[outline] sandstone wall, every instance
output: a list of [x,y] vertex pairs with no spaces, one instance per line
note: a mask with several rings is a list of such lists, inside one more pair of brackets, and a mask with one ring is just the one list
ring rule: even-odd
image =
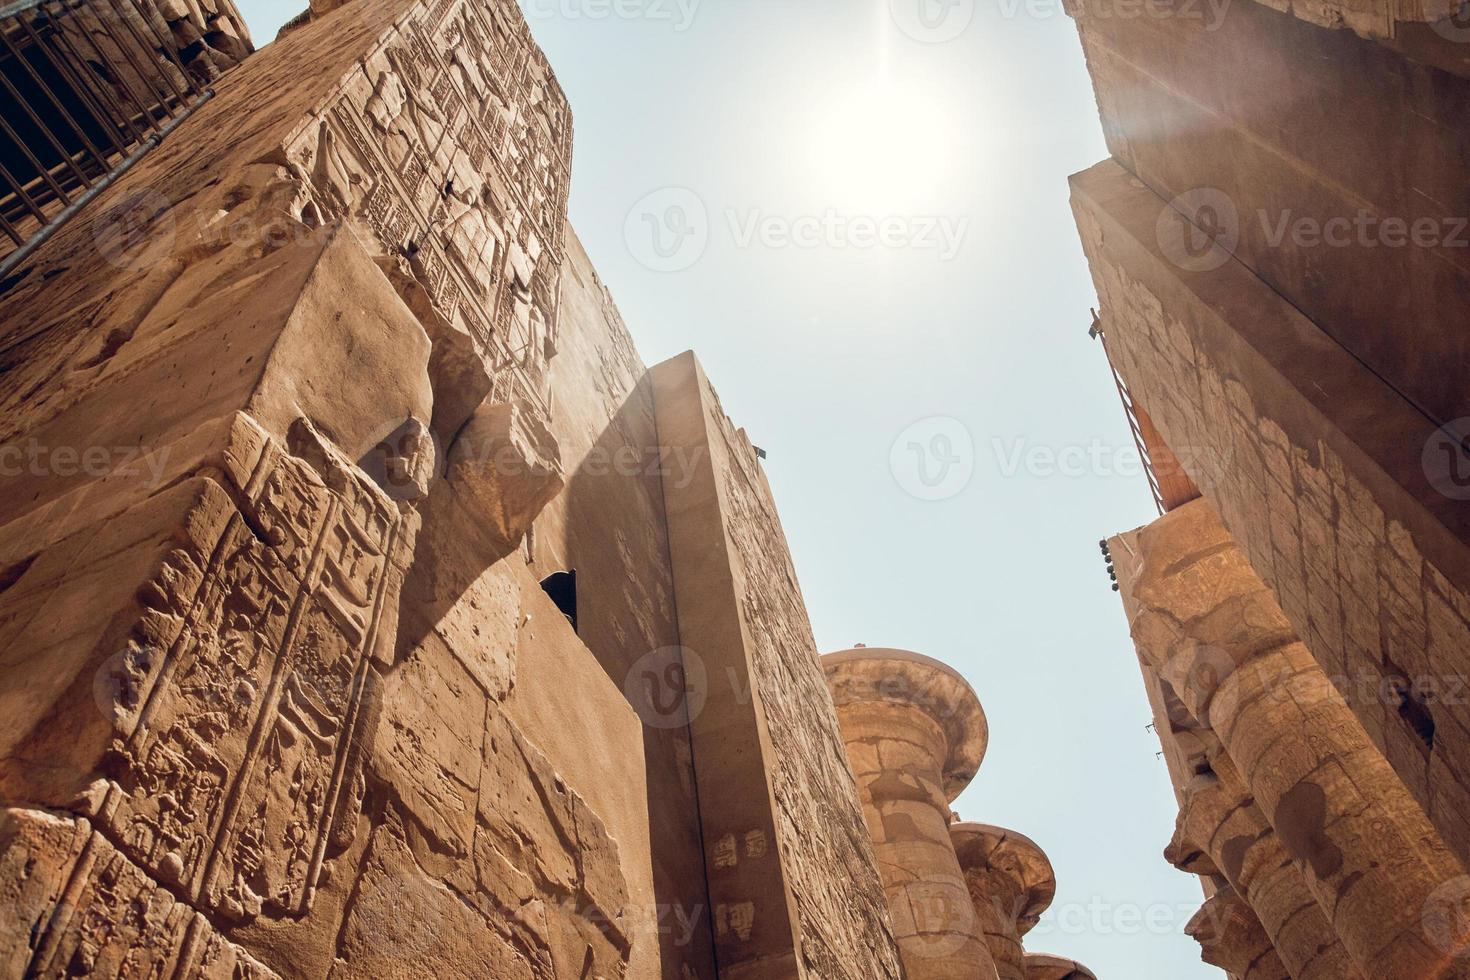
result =
[[[1463,691],[1470,611],[1463,507],[1430,486],[1421,455],[1435,428],[1239,263],[1227,262],[1208,272],[1184,273],[1164,257],[1154,233],[1163,201],[1111,160],[1073,178],[1073,204],[1100,298],[1111,350],[1124,377],[1277,598],[1296,631],[1340,688],[1362,723],[1462,861],[1470,852],[1470,711]],[[1424,730],[1420,708],[1433,718],[1432,736]],[[1416,691],[1426,703],[1409,704]]]
[[[712,921],[704,879],[704,862],[689,733],[684,725],[663,725],[640,698],[643,668],[680,643],[661,474],[667,468],[681,480],[685,460],[662,445],[656,428],[652,384],[614,304],[574,234],[569,231],[562,279],[558,354],[551,363],[552,421],[566,474],[566,489],[547,505],[533,527],[529,550],[538,579],[563,570],[576,570],[578,634],[593,654],[613,689],[640,709],[639,719],[656,721],[642,728],[648,837],[659,843],[651,857],[666,975],[682,979],[679,968],[685,962],[698,977],[712,972]],[[561,710],[538,723],[548,739],[561,737]],[[546,696],[559,701],[556,678],[547,676]],[[583,751],[616,752],[618,747],[586,745]]]
[[662,669],[676,668],[692,740],[720,976],[739,978],[896,978],[901,974],[881,883],[789,552],[754,446],[730,421],[692,353],[659,364],[652,373],[660,443],[672,456],[663,476],[681,647]]
[[[667,511],[711,446],[664,439],[654,390],[614,306],[565,221],[572,121],[565,100],[510,0],[358,0],[312,18],[217,82],[218,95],[49,245],[2,300],[0,415],[0,876],[3,976],[672,977],[739,976],[714,948],[749,929],[745,908],[711,902],[705,871],[733,859],[765,864],[791,883],[785,958],[805,976],[897,976],[883,901],[786,547],[754,455],[718,412],[708,417],[719,444],[729,600],[749,624],[751,690],[782,754],[755,758],[695,744],[688,718],[654,712],[646,677],[691,638],[681,604],[703,586],[677,577]],[[713,833],[698,779],[770,778],[763,838]],[[541,587],[543,578],[576,570],[575,627]]]
[[[1461,66],[1434,67],[1343,31],[1324,30],[1251,2],[1152,9],[1133,17],[1116,16],[1114,0],[1091,0],[1077,5],[1076,16],[1111,156],[1183,214],[1223,240],[1224,247],[1338,343],[1443,424],[1470,414],[1470,395],[1461,381],[1470,370],[1470,332],[1466,328],[1470,285],[1470,192],[1463,178],[1470,133],[1470,74]],[[1429,33],[1462,59],[1464,47]]]

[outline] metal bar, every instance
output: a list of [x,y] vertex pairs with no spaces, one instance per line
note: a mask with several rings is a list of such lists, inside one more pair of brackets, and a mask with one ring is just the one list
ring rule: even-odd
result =
[[4,216],[0,213],[0,229],[18,245],[24,245],[24,238]]
[[[138,71],[140,77],[153,92],[157,106],[168,116],[174,116],[168,107],[169,96],[166,91],[157,86],[146,70],[138,64],[137,58],[126,44],[118,43],[124,54]],[[115,0],[105,0],[107,7],[112,10],[121,21],[143,52],[148,52],[150,48]],[[181,109],[184,101],[183,95],[178,91],[171,78],[167,78],[168,86],[175,89],[175,97],[180,101]],[[159,73],[167,76],[167,71]]]
[[1136,447],[1141,457],[1145,474],[1158,506],[1163,508],[1162,484],[1158,479],[1132,396],[1126,382],[1113,365],[1109,354],[1109,365],[1119,392],[1124,404],[1125,414]]
[[79,74],[75,65],[65,58],[58,58],[47,39],[42,37],[32,26],[28,20],[22,20],[22,25],[26,30],[33,46],[41,50],[52,67],[64,78],[95,123],[106,135],[113,149],[96,153],[104,171],[110,166],[110,159],[113,151],[126,155],[128,146],[119,139],[112,113],[103,106],[91,89],[96,83],[89,70],[87,79]]
[[[159,48],[178,70],[190,94],[197,94],[198,87],[191,82],[191,76],[179,57],[172,35],[165,37],[159,34],[157,27],[148,17],[138,0],[128,0],[132,5],[159,43]],[[164,71],[180,102],[181,108],[187,100],[185,94],[179,91],[168,72]],[[200,28],[201,38],[204,31]]]
[[[51,145],[84,186],[89,186],[91,182],[74,161],[71,153],[62,144],[50,127],[43,123],[28,99],[24,98],[14,86],[7,73],[0,71],[0,83],[15,101],[19,103],[37,129],[41,131]],[[76,128],[75,123],[41,79],[31,70],[32,78],[63,114],[66,119]],[[19,60],[25,63],[29,71],[30,67],[24,56],[16,55]],[[6,37],[5,43],[15,55],[15,50]],[[0,38],[5,33],[0,30]]]
[[[128,92],[130,101],[137,109],[137,114],[143,118],[156,134],[161,131],[161,121],[155,117],[150,106],[156,106],[158,93],[154,90],[152,98],[139,99],[137,91],[124,72],[117,71],[117,65],[103,53],[95,38],[84,29],[80,32],[87,36],[88,42],[98,54],[99,64],[107,66],[118,78],[119,82]],[[108,35],[123,56],[132,66],[139,81],[149,88],[144,72],[127,44],[123,43],[109,30]],[[76,3],[67,3],[66,7],[73,10],[87,6],[86,0],[76,0]],[[165,109],[161,114],[166,118],[168,114]],[[105,21],[101,21],[104,27],[108,27]]]
[[13,188],[18,200],[29,210],[33,213],[39,222],[44,225],[47,220],[45,213],[35,202],[25,190],[23,185],[10,173],[9,169],[0,164],[0,174]]
[[[58,42],[58,47],[64,47],[71,58],[71,63],[79,66],[77,72],[86,71],[93,82],[83,88],[95,100],[106,99],[109,109],[101,117],[109,128],[109,136],[120,153],[126,154],[128,145],[135,144],[146,137],[135,127],[129,114],[123,109],[106,79],[99,78],[91,67],[91,59],[83,57],[54,16],[48,13],[51,34]],[[126,144],[118,140],[112,131],[120,125],[127,129],[130,137]],[[88,36],[88,42],[103,63],[106,59]]]
[[1115,367],[1101,322],[1094,313],[1093,332],[1101,344],[1122,405],[1128,426],[1144,469],[1150,493],[1160,516],[1166,514],[1166,509],[1161,486],[1149,455],[1126,382]]
[[181,113],[170,120],[160,133],[148,137],[125,159],[72,204],[65,208],[24,244],[0,261],[0,278],[8,276],[11,271],[54,235],[57,230],[120,177],[127,172],[146,154],[160,144],[168,134],[215,94],[212,89],[205,89],[197,100],[189,104]]
[[[24,64],[25,69],[35,84],[45,92],[48,98],[78,135],[84,146],[98,162],[104,173],[107,168],[107,164],[83,128],[53,91],[41,78],[24,51],[16,47],[5,32],[0,31],[0,39],[10,51],[13,57]],[[43,52],[50,62],[50,53]]]
[[70,203],[70,199],[51,175],[49,169],[45,168],[35,156],[28,145],[20,139],[8,121],[0,115],[0,126],[12,141],[19,147],[45,183],[49,185],[53,193],[65,204]]

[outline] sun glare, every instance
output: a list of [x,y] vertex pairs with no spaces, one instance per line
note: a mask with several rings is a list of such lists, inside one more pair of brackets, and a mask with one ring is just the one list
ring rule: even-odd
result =
[[913,83],[886,78],[833,93],[814,107],[816,118],[811,128],[811,172],[822,194],[835,205],[872,211],[915,207],[942,197],[951,169],[954,128],[943,109],[939,95]]

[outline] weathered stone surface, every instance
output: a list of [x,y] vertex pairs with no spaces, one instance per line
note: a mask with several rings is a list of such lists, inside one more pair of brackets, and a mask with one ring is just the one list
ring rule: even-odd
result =
[[[902,976],[889,910],[785,541],[753,448],[731,425],[690,357],[646,375],[615,309],[565,222],[571,131],[568,105],[511,0],[353,0],[316,5],[285,37],[218,81],[218,94],[97,201],[96,220],[66,225],[7,294],[0,329],[0,446],[127,450],[129,466],[43,466],[0,481],[0,794],[13,808],[0,826],[0,946],[6,975],[309,977],[705,978],[719,976],[870,980]],[[233,55],[229,0],[164,0],[163,17],[211,73]],[[684,646],[680,667],[700,656],[723,689],[650,715],[649,686],[673,679],[660,652]],[[931,773],[933,838],[947,842],[943,801],[978,766],[985,736],[966,715],[952,762]],[[908,888],[910,922],[931,896],[972,909],[956,865],[954,881]],[[551,600],[540,581],[575,568],[580,591]]]
[[[1464,922],[1432,931],[1424,914],[1440,890],[1466,874],[1285,620],[1270,594],[1204,499],[1173,511],[1137,534],[1138,572],[1129,589],[1137,612],[1131,625],[1136,644],[1194,716],[1208,723],[1314,896],[1358,968],[1369,977],[1455,976],[1470,935]],[[1228,841],[1219,858],[1227,869],[1239,860]]]
[[[564,687],[596,698],[586,736],[612,742],[599,773],[584,770],[577,743],[551,741],[584,786],[601,777],[638,789],[643,759],[637,721],[574,635],[529,630],[528,605],[553,624],[535,582],[503,560],[560,485],[554,438],[545,430],[545,369],[554,347],[570,124],[565,103],[509,3],[366,3],[339,24],[307,26],[229,80],[179,137],[148,157],[112,193],[131,209],[141,187],[160,200],[123,251],[92,247],[77,223],[65,228],[7,300],[4,438],[56,447],[137,447],[131,467],[34,468],[8,480],[0,515],[0,628],[6,635],[0,780],[6,798],[39,808],[6,816],[7,975],[222,975],[357,976],[475,975],[608,978],[627,976],[635,934],[650,946],[637,975],[660,976],[658,909],[648,884],[647,800],[602,790],[583,796],[508,715],[522,647],[557,651]],[[443,537],[450,483],[481,522],[452,584],[438,594],[418,563]],[[379,127],[341,186],[373,197],[336,197],[320,140],[349,137]],[[465,447],[477,440],[528,465],[487,475]],[[462,188],[452,208],[437,195],[444,165]],[[440,598],[401,620],[400,596]],[[73,272],[44,289],[46,264]]]
[[1055,896],[1056,882],[1050,862],[1036,842],[1016,832],[989,825],[955,822],[948,829],[1000,980],[1026,980],[1022,939],[1036,924]]
[[1026,953],[1025,962],[1027,970],[1027,980],[1097,980],[1096,975],[1079,963],[1055,955],[1043,953]]
[[692,353],[654,367],[652,377],[660,446],[681,450],[688,468],[663,474],[681,648],[636,674],[644,720],[654,726],[689,720],[719,963],[722,975],[742,977],[897,977],[900,973],[887,914],[839,733],[787,548],[756,453],[743,432],[733,428]]
[[1185,932],[1200,943],[1204,960],[1243,980],[1292,980],[1255,913],[1232,888],[1226,887],[1212,896],[1186,926]]
[[825,655],[823,664],[879,865],[906,974],[914,980],[984,980],[998,976],[985,926],[992,923],[974,900],[950,833],[950,805],[978,770],[988,743],[988,730],[979,698],[959,674],[933,659],[909,651],[861,648]]
[[[547,746],[599,721],[591,705],[627,710],[645,666],[679,644],[663,487],[664,473],[675,485],[687,480],[689,457],[661,440],[656,425],[652,384],[617,309],[575,235],[568,232],[568,262],[562,280],[558,351],[551,370],[557,405],[549,423],[560,446],[567,487],[540,515],[526,541],[533,581],[573,568],[577,573],[577,635],[600,664],[616,705],[603,705],[607,690],[566,697],[565,653],[547,648],[541,682],[518,685],[516,698],[532,708],[515,716]],[[654,956],[669,977],[713,976],[713,918],[704,881],[704,857],[689,728],[645,724],[634,714],[642,739],[645,769],[641,779],[608,780],[604,773],[629,761],[618,753],[619,740],[590,727],[574,763],[562,758],[558,767],[569,776],[585,767],[592,785],[623,795],[622,803],[643,802],[642,837],[658,842],[645,869],[652,892],[635,900],[660,911],[655,936],[634,951],[629,970],[636,970],[640,956]],[[534,589],[546,612],[527,609],[536,636],[545,639],[552,631],[540,628],[561,614]],[[541,649],[536,645],[523,654],[517,673],[524,673]],[[632,842],[626,827],[615,834],[626,851]],[[570,635],[563,618],[554,631]],[[611,800],[600,811],[617,809]]]
[[562,490],[563,478],[556,439],[527,404],[485,404],[473,414],[450,447],[448,478],[470,525],[464,532],[473,533],[478,527],[489,534],[494,545],[506,551],[519,543],[540,511]]
[[[1434,489],[1424,471],[1423,450],[1435,430],[1418,409],[1384,384],[1241,265],[1231,262],[1207,274],[1183,275],[1157,249],[1154,231],[1163,201],[1112,162],[1073,178],[1073,205],[1108,324],[1109,349],[1132,391],[1187,466],[1258,574],[1271,588],[1285,616],[1350,704],[1356,716],[1463,863],[1470,854],[1470,742],[1461,651],[1470,645],[1470,530],[1463,505]],[[1424,707],[1436,727],[1429,743],[1412,721],[1400,688],[1427,692]]]
[[268,980],[278,975],[221,936],[206,918],[175,897],[114,847],[107,835],[95,831],[86,820],[35,810],[0,810],[0,877],[5,897],[5,927],[0,932],[0,973],[8,977],[78,977],[187,976],[222,980]]
[[[1238,900],[1246,903],[1285,969],[1298,980],[1362,977],[1287,851],[1244,787],[1228,758],[1217,752],[1208,764],[1230,772],[1230,782],[1213,773],[1197,775],[1187,783],[1176,833],[1164,855],[1176,867],[1202,875],[1224,875]],[[1234,956],[1249,963],[1257,961],[1259,950],[1229,954],[1218,947],[1209,961],[1237,973],[1216,959]],[[1228,942],[1227,938],[1216,937],[1217,947]]]

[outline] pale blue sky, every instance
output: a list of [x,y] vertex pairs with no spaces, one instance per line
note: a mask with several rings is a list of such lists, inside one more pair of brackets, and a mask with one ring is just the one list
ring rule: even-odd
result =
[[[763,449],[820,646],[826,651],[861,643],[912,648],[958,667],[981,695],[993,730],[989,757],[957,807],[965,818],[1012,827],[1047,849],[1060,879],[1057,903],[1027,945],[1080,959],[1106,980],[1220,980],[1181,930],[1203,898],[1197,882],[1162,861],[1176,813],[1120,605],[1106,578],[1097,541],[1154,515],[1100,346],[1086,335],[1095,298],[1068,206],[1066,177],[1107,155],[1076,32],[1057,0],[977,0],[893,0],[521,0],[573,106],[576,134],[571,218],[649,364],[691,347],[698,352],[731,415]],[[243,0],[240,7],[261,43],[305,0]],[[651,248],[651,221],[662,228],[666,255]],[[913,14],[927,2],[933,30]]]

